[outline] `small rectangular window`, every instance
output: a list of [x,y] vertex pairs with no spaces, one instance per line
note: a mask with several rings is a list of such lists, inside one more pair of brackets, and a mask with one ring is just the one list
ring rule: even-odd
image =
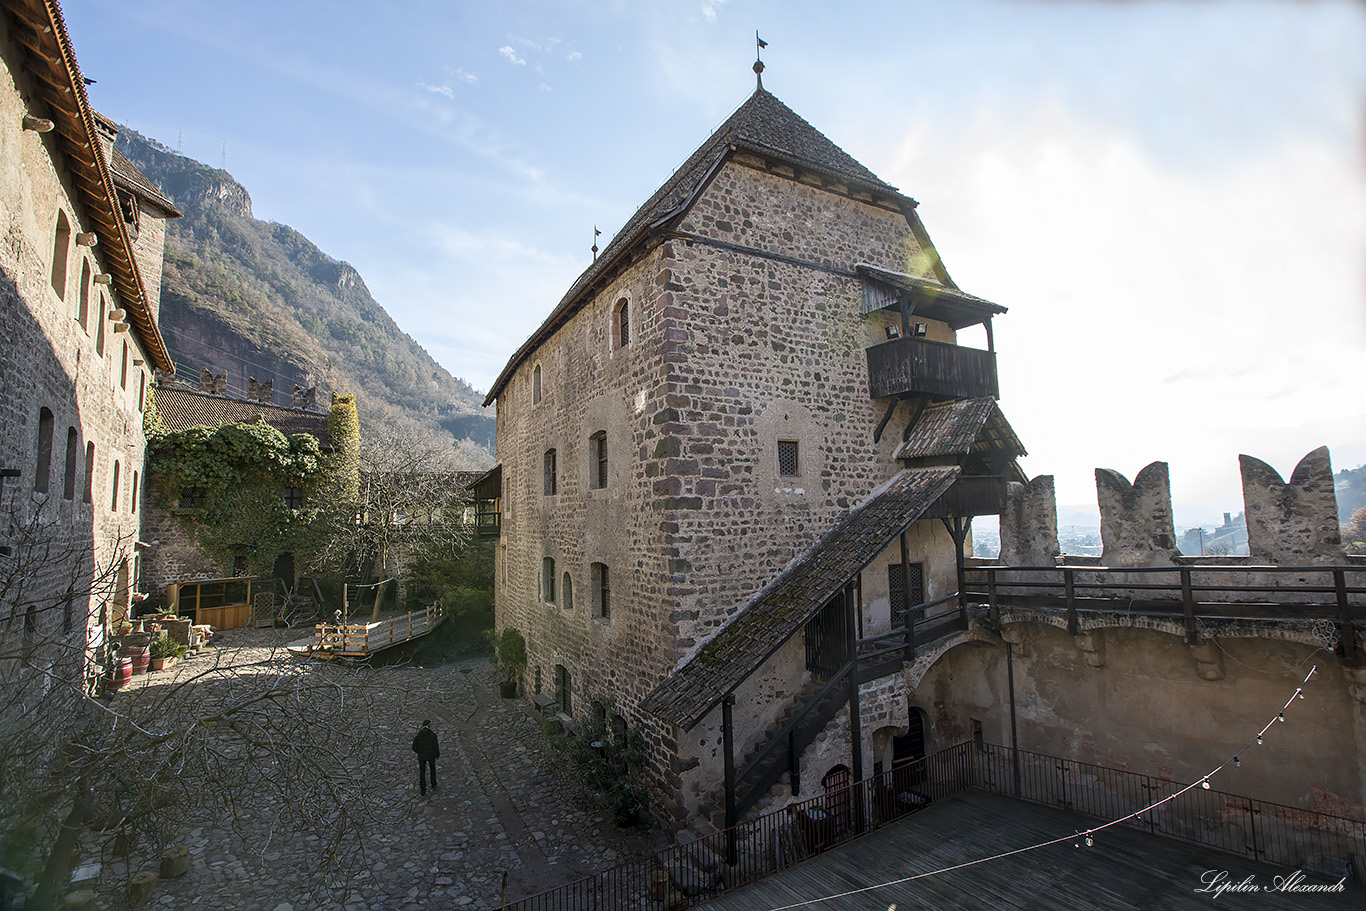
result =
[[35,471],[34,490],[39,493],[47,493],[50,485],[51,459],[53,442],[54,422],[53,412],[45,407],[41,407],[40,414]]
[[292,486],[285,488],[284,494],[285,504],[289,510],[297,511],[303,509],[303,491],[301,487]]
[[556,602],[555,587],[556,582],[555,575],[555,563],[553,558],[545,557],[542,564],[541,585],[542,597],[545,602],[552,604]]
[[780,476],[799,476],[799,450],[797,441],[780,441],[778,443],[778,467]]
[[120,476],[120,463],[116,460],[113,464],[113,469],[111,489],[111,511],[117,511],[120,490],[119,486]]
[[89,504],[93,502],[94,475],[96,462],[95,453],[95,446],[94,442],[88,442],[86,448],[85,471],[85,485],[83,495],[83,502]]
[[544,456],[544,494],[547,496],[552,496],[557,494],[557,485],[556,450],[552,449],[547,451]]
[[607,488],[608,468],[608,457],[605,431],[600,431],[591,438],[590,450],[592,459],[591,469],[594,476],[593,486],[598,489],[603,489]]
[[591,578],[593,605],[593,610],[598,618],[605,621],[610,620],[611,603],[609,570],[606,564],[594,562],[591,566]]
[[136,514],[138,507],[139,485],[139,472],[134,469],[132,479],[130,512]]
[[192,487],[186,487],[182,489],[179,499],[179,507],[182,509],[199,509],[203,507],[205,495],[205,488],[197,486]]

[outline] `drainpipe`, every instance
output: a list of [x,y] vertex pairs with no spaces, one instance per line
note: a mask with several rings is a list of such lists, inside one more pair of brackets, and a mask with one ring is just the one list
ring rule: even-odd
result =
[[1015,687],[1013,667],[1013,645],[1007,641],[1006,648],[1011,734],[1011,740],[1014,796],[1018,799],[1021,795],[1021,772],[1019,756],[1016,707]]

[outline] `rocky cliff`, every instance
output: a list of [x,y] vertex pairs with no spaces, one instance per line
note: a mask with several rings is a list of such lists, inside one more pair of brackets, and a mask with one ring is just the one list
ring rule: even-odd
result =
[[290,226],[253,219],[250,194],[226,172],[186,158],[124,127],[116,146],[180,207],[185,217],[169,222],[161,305],[161,327],[180,376],[193,382],[202,367],[227,374],[230,392],[245,392],[249,379],[274,381],[275,403],[287,406],[292,385],[318,386],[320,404],[330,391],[356,394],[364,433],[385,426],[425,430],[448,438],[468,468],[492,464],[494,417],[480,407],[481,395],[437,364],[420,345],[400,329],[369,292],[362,277],[350,264],[332,259]]

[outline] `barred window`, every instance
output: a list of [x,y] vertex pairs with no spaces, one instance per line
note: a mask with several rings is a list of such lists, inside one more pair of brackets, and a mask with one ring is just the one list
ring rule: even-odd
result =
[[179,506],[183,509],[199,509],[204,506],[205,492],[205,488],[199,486],[183,487],[179,499]]
[[593,609],[598,618],[605,621],[610,620],[610,613],[611,605],[609,573],[608,567],[602,563],[591,563],[591,578]]
[[303,491],[302,487],[292,486],[284,489],[284,498],[287,508],[294,511],[303,509]]
[[780,441],[778,443],[778,467],[780,476],[797,476],[799,472],[799,447],[797,441]]

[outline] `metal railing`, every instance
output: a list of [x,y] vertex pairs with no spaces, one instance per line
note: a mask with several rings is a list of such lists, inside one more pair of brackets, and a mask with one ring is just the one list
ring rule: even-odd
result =
[[567,885],[505,904],[507,911],[607,911],[611,909],[658,909],[661,903],[673,909],[693,906],[790,868],[838,844],[849,842],[967,789],[975,779],[973,745],[964,743],[857,783],[845,786],[714,834],[637,859]]
[[[1179,797],[1123,823],[1129,827],[1242,855],[1263,862],[1344,875],[1366,859],[1366,814],[1353,818],[1314,812],[1197,786]],[[1121,819],[1153,805],[1189,785],[1130,771],[986,744],[977,753],[977,788],[1106,820]]]
[[[1134,814],[1187,786],[1142,774],[998,746],[965,742],[921,759],[693,841],[633,860],[566,885],[504,904],[509,911],[602,911],[691,907],[791,868],[832,847],[876,831],[968,789],[978,789],[1109,821]],[[1196,788],[1124,824],[1133,828],[1250,857],[1255,860],[1334,875],[1345,875],[1366,857],[1366,815],[1359,819],[1314,812],[1218,791]]]

